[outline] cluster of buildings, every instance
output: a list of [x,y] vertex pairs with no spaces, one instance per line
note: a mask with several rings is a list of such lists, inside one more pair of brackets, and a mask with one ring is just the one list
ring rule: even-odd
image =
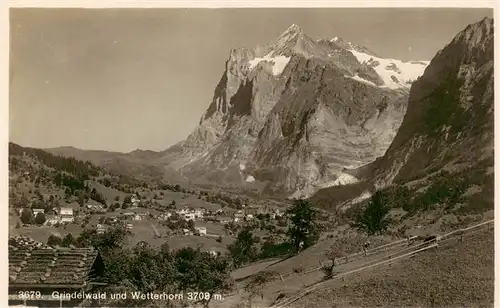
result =
[[127,212],[121,213],[122,217],[123,217],[127,220],[131,220],[138,221],[142,220],[149,216],[151,214],[147,211],[143,212],[134,211],[131,211]]
[[266,206],[261,206],[263,207],[257,206],[243,206],[243,210],[241,211],[237,211],[240,212],[244,213],[247,215],[252,215],[252,217],[258,215],[270,215],[270,219],[275,219],[284,215],[283,211],[282,213],[278,208],[273,208]]
[[264,210],[253,208],[249,208],[247,209],[239,210],[232,214],[232,216],[219,218],[218,221],[223,224],[226,224],[232,222],[236,223],[244,221],[251,221],[255,219],[257,215],[268,214],[271,219],[277,219],[278,217],[282,217],[284,213],[280,212],[280,210],[276,209],[272,211],[265,212]]
[[195,235],[202,236],[207,235],[207,231],[206,227],[195,227],[195,231],[193,232],[192,230],[184,228],[183,231],[182,229],[184,235]]
[[[254,220],[258,214],[268,214],[272,220],[284,215],[279,209],[264,209],[257,207],[247,207],[227,214],[224,210],[220,209],[216,211],[210,211],[203,208],[194,208],[184,207],[176,210],[175,213],[181,218],[187,221],[194,221],[206,219],[224,224],[233,222],[235,223]],[[173,212],[160,213],[156,218],[159,220],[166,220],[173,216]]]
[[203,208],[198,208],[194,209],[186,207],[183,208],[175,211],[175,213],[185,220],[188,221],[193,220],[191,221],[199,220],[203,219],[207,211]]
[[244,221],[250,221],[254,219],[254,216],[255,215],[246,213],[242,210],[238,210],[237,212],[233,214],[233,216],[232,221],[235,222],[235,223],[243,220]]
[[[70,223],[74,222],[75,218],[73,209],[68,207],[62,207],[58,210],[57,208],[52,209],[56,212],[56,215],[50,215],[47,220],[46,219],[45,225],[49,225],[60,224]],[[44,214],[45,210],[46,209],[40,209],[34,208],[33,210],[32,208],[33,217],[35,217],[40,213]],[[19,215],[22,215],[23,211],[27,209],[24,208],[19,211]]]
[[94,213],[105,213],[106,211],[106,210],[102,205],[98,204],[87,204],[86,207],[89,210]]
[[195,209],[187,207],[183,207],[182,209],[178,209],[172,212],[168,211],[160,214],[155,217],[156,219],[161,220],[166,220],[170,218],[174,215],[174,213],[178,215],[181,219],[183,219],[187,221],[192,221],[201,220],[207,216],[213,215],[212,214],[212,213],[204,208],[197,208]]

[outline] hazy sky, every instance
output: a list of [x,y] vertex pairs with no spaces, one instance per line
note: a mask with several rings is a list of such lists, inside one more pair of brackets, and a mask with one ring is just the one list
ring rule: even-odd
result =
[[162,150],[187,137],[198,123],[201,115],[211,101],[214,89],[220,79],[231,48],[248,47],[269,43],[293,23],[298,24],[306,34],[316,39],[339,37],[357,44],[366,46],[380,56],[406,60],[429,60],[462,29],[486,16],[493,17],[493,10],[483,9],[331,9],[153,9],[100,10],[68,9],[11,9],[10,140],[22,145],[39,147],[72,146],[87,149],[97,149],[127,152],[139,148],[143,149]]

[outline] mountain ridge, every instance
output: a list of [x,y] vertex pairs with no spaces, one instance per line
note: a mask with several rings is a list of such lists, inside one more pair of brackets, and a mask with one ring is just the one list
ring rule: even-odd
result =
[[[432,60],[425,72],[411,87],[407,111],[400,127],[394,139],[384,155],[364,166],[343,171],[359,179],[359,184],[337,189],[329,188],[318,191],[313,198],[317,204],[323,204],[330,208],[345,206],[352,200],[371,195],[376,190],[389,191],[395,189],[410,190],[415,194],[424,192],[430,187],[440,187],[446,183],[445,187],[456,189],[460,187],[475,187],[474,194],[470,196],[461,192],[456,196],[468,211],[476,208],[487,209],[492,208],[493,192],[494,137],[493,130],[494,122],[493,19],[487,18],[468,26],[457,34]],[[412,203],[410,194],[406,203]],[[330,203],[329,199],[337,200]]]
[[[340,39],[314,40],[306,35],[300,27],[294,24],[266,45],[251,48],[243,47],[230,50],[224,73],[214,91],[212,101],[200,118],[198,127],[184,140],[162,151],[135,150],[128,153],[103,152],[101,157],[94,152],[88,157],[96,164],[103,164],[115,171],[126,168],[125,173],[137,173],[155,177],[173,177],[181,181],[196,181],[202,184],[215,182],[219,186],[239,186],[258,191],[295,197],[309,196],[319,188],[357,182],[356,177],[342,170],[366,165],[383,154],[392,141],[406,111],[406,99],[412,79],[401,75],[405,72],[397,66],[407,62],[423,72],[428,62],[414,61],[402,61],[381,58],[367,48]],[[68,153],[84,159],[84,153]],[[343,142],[351,136],[357,141]],[[327,148],[339,157],[327,154]],[[63,155],[65,151],[48,149]],[[290,105],[286,100],[298,100]],[[283,162],[274,166],[270,162]],[[350,97],[358,97],[354,103]]]
[[[348,43],[349,49],[325,40],[318,42],[307,36],[298,25],[292,25],[268,45],[251,48],[232,49],[223,74],[214,92],[212,102],[201,117],[198,126],[178,149],[167,155],[162,161],[170,161],[167,165],[191,178],[200,179],[204,177],[206,182],[216,181],[223,184],[255,185],[250,183],[261,183],[268,188],[271,182],[277,183],[283,192],[314,191],[315,187],[307,187],[309,179],[327,185],[328,181],[337,184],[344,181],[337,178],[340,173],[326,174],[327,164],[318,162],[325,159],[324,149],[318,146],[319,157],[305,149],[323,124],[312,124],[316,121],[333,123],[339,120],[345,124],[344,130],[351,130],[365,145],[381,156],[392,139],[405,112],[405,97],[408,92],[408,82],[391,81],[393,86],[386,86],[387,78],[382,78],[374,68],[381,65],[373,59],[374,55],[367,59],[361,59],[360,54],[367,49]],[[343,101],[344,107],[340,113],[333,110],[330,101]],[[284,166],[271,167],[263,161],[285,161]],[[347,98],[353,95],[359,95],[359,100],[353,103]],[[374,135],[363,140],[361,134],[371,131]],[[415,61],[417,67],[423,71],[426,65]],[[302,100],[292,104],[287,102],[298,97]],[[290,166],[303,165],[290,173]],[[377,139],[385,144],[378,150]],[[375,104],[367,97],[378,97]],[[338,143],[342,136],[332,136]],[[277,180],[275,174],[280,174],[280,167],[284,170]],[[350,88],[350,94],[342,89],[346,87]],[[360,158],[365,165],[367,158]],[[296,146],[303,148],[297,151]]]

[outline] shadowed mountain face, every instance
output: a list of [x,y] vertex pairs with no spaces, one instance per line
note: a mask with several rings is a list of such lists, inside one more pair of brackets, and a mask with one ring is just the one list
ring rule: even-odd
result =
[[411,88],[407,113],[396,137],[385,155],[370,168],[376,180],[376,186],[383,187],[395,182],[405,182],[418,178],[444,167],[458,164],[471,166],[489,159],[493,162],[494,139],[493,132],[494,114],[493,19],[485,19],[475,24],[470,25],[456,36],[450,43],[433,58],[425,73]]
[[223,75],[215,90],[211,104],[201,118],[199,125],[186,141],[165,153],[162,158],[154,160],[158,164],[176,170],[187,178],[202,184],[213,183],[221,186],[228,185],[267,188],[267,192],[298,196],[309,195],[321,187],[356,182],[356,178],[341,172],[344,167],[354,168],[364,165],[383,155],[397,132],[406,110],[407,95],[411,82],[424,72],[427,62],[406,62],[381,58],[365,48],[337,39],[316,41],[305,35],[297,25],[293,25],[269,45],[252,49],[243,48],[231,50]]
[[415,81],[411,87],[407,111],[396,136],[384,155],[371,163],[359,168],[344,171],[361,180],[358,184],[347,187],[327,188],[318,191],[313,199],[317,202],[334,206],[329,200],[337,198],[338,204],[344,201],[370,197],[372,191],[385,188],[394,184],[408,184],[426,181],[439,171],[460,172],[471,170],[474,174],[464,175],[470,182],[475,183],[477,192],[474,196],[476,205],[483,202],[489,206],[493,203],[494,121],[494,101],[493,20],[486,18],[479,22],[468,26],[461,32],[433,58],[422,77]]

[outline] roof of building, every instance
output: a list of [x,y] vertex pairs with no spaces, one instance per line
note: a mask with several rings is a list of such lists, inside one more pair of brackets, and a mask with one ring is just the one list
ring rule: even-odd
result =
[[9,244],[9,252],[11,248],[32,248],[30,249],[39,248],[49,248],[49,246],[41,242],[35,240],[29,236],[23,235],[15,235],[9,237],[8,246]]
[[89,279],[89,275],[92,268],[97,259],[102,263],[98,251],[91,248],[20,248],[11,246],[9,249],[9,282],[10,286],[35,286],[40,287],[46,285],[64,285],[68,287],[76,287],[83,286]]
[[62,208],[69,208],[74,209],[72,210],[78,209],[80,208],[80,204],[76,201],[74,201],[70,203],[63,206]]
[[62,207],[61,206],[60,213],[62,215],[67,215],[71,214],[71,215],[73,214],[73,210],[72,208]]

